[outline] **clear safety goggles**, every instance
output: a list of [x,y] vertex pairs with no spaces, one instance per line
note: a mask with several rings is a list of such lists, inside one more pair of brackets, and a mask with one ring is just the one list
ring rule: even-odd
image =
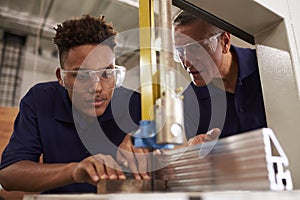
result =
[[78,91],[86,91],[94,87],[95,83],[99,83],[104,90],[110,90],[115,88],[121,86],[123,81],[125,77],[126,70],[124,67],[120,66],[116,66],[113,68],[108,68],[97,70],[88,70],[84,69],[74,70],[67,70],[60,68],[60,71],[64,86],[67,90]]
[[178,61],[179,58],[186,58],[186,55],[189,53],[198,53],[201,47],[203,48],[211,54],[214,54],[216,50],[218,43],[218,37],[224,32],[221,32],[213,35],[206,39],[201,40],[188,43],[184,45],[181,45],[175,46],[176,60]]

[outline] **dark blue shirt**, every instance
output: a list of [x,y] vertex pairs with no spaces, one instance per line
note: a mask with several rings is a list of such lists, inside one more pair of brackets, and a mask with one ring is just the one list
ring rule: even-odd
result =
[[267,127],[264,105],[258,67],[255,50],[240,48],[232,46],[230,50],[236,52],[238,60],[238,80],[236,86],[236,90],[234,94],[220,90],[210,84],[203,87],[198,87],[191,83],[184,93],[185,125],[187,136],[189,138],[201,133],[205,133],[212,128],[216,127],[221,129],[221,138],[264,127]]
[[[0,169],[19,161],[24,160],[29,160],[39,162],[40,155],[43,155],[43,163],[63,163],[78,162],[89,156],[99,153],[115,155],[116,148],[121,142],[126,134],[138,128],[138,123],[140,119],[140,95],[137,93],[122,87],[116,88],[111,101],[103,115],[97,118],[99,123],[86,124],[82,121],[77,113],[72,111],[72,105],[66,90],[56,82],[38,84],[31,88],[21,101],[20,106],[20,110],[15,121],[13,134],[7,146],[2,155],[2,159]],[[46,193],[79,193],[96,192],[96,187],[85,183],[76,183],[44,192]]]

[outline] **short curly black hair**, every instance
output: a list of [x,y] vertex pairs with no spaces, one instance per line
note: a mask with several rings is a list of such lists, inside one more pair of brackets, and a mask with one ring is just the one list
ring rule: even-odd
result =
[[116,45],[115,38],[116,33],[111,23],[105,23],[104,16],[94,17],[89,15],[85,15],[79,19],[75,19],[77,18],[67,20],[62,23],[57,25],[57,28],[54,28],[56,34],[53,40],[57,46],[59,53],[59,61],[61,66],[63,67],[65,56],[72,47],[89,44],[98,44],[107,45],[113,50]]

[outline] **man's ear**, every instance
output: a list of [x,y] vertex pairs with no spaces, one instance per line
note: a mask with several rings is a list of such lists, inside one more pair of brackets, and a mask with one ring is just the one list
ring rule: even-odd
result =
[[222,37],[222,45],[223,51],[221,51],[225,54],[229,52],[230,51],[231,41],[231,37],[230,33],[226,32],[224,32],[221,37]]
[[63,81],[61,75],[59,66],[56,70],[56,76],[58,81],[60,85],[64,87]]

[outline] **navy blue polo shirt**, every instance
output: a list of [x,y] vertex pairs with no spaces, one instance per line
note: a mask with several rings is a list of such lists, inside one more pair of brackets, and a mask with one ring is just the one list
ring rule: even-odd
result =
[[[19,161],[24,160],[29,160],[38,162],[41,155],[43,155],[43,163],[63,163],[78,162],[89,156],[99,153],[115,156],[116,148],[121,142],[126,134],[137,129],[140,118],[140,95],[137,93],[122,87],[116,88],[111,101],[103,115],[97,118],[98,122],[91,126],[83,123],[76,113],[72,113],[72,105],[66,90],[56,82],[49,82],[35,85],[29,91],[20,102],[20,110],[15,121],[13,133],[9,142],[2,155],[0,169]],[[76,183],[44,192],[46,193],[81,193],[96,192],[96,187],[86,183]],[[96,134],[94,130],[100,130]]]
[[191,83],[185,91],[184,94],[185,124],[186,133],[188,138],[195,136],[196,134],[205,133],[212,128],[216,127],[221,129],[221,138],[264,127],[267,127],[264,105],[260,80],[256,54],[255,50],[235,47],[236,46],[231,46],[231,50],[236,52],[238,60],[238,79],[235,92],[234,94],[222,91],[210,84],[203,87],[198,87]]

